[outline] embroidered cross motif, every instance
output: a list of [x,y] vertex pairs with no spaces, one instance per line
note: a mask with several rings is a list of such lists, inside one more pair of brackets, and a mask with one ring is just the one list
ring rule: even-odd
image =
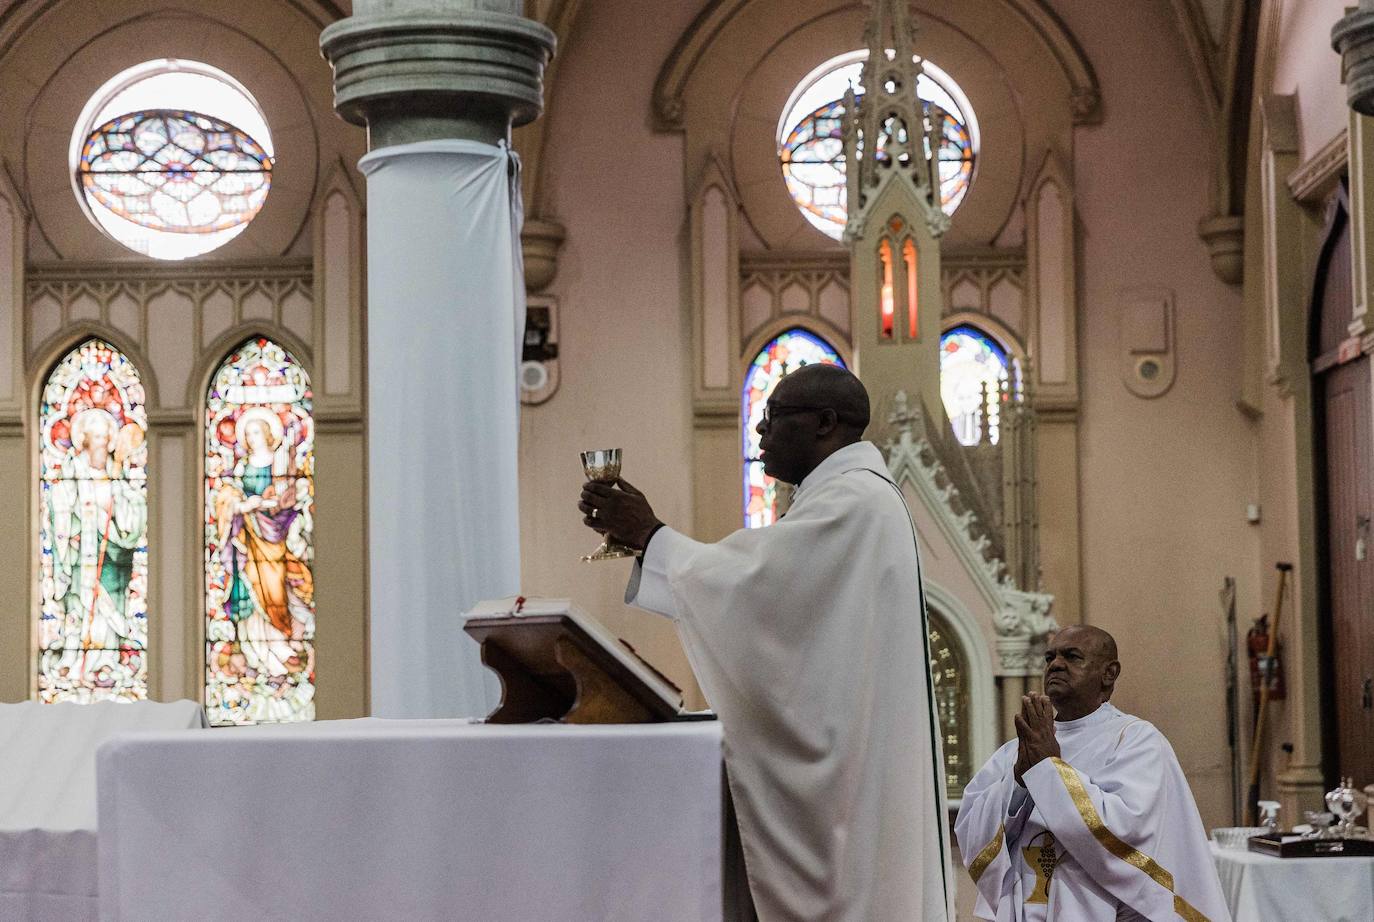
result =
[[1026,901],[1027,904],[1047,904],[1049,883],[1062,856],[1056,847],[1056,843],[1053,834],[1047,831],[1032,838],[1033,845],[1022,849],[1023,855],[1027,864],[1036,874],[1036,886]]

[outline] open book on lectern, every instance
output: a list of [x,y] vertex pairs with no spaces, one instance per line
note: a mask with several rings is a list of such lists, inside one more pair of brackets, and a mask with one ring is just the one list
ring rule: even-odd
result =
[[493,722],[518,722],[547,718],[576,723],[609,723],[713,718],[713,712],[685,710],[681,690],[644,660],[628,644],[567,598],[510,597],[480,602],[466,614],[465,630],[482,644],[482,661],[502,677],[503,703],[489,719]]

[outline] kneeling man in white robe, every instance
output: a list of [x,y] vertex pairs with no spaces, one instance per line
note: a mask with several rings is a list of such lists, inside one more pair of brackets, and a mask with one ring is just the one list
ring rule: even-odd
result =
[[875,445],[860,439],[869,421],[869,397],[856,376],[835,366],[810,364],[779,381],[758,428],[766,473],[798,487],[787,515],[767,528],[740,530],[714,545],[695,541],[659,523],[643,495],[628,484],[587,484],[578,503],[586,524],[641,552],[627,591],[627,603],[673,617],[702,690],[723,724],[728,776],[738,815],[749,885],[760,919],[817,922],[935,922],[952,918],[941,750],[928,661],[928,633],[914,529],[904,501]]
[[1152,724],[1118,710],[1108,702],[1121,669],[1114,639],[1106,632],[1090,625],[1073,625],[1056,633],[1045,652],[1044,694],[1027,695],[1015,722],[1018,738],[1002,746],[966,787],[956,823],[956,835],[964,862],[977,887],[976,917],[1000,922],[1108,922],[1123,920],[1229,922],[1230,918],[1191,791],[1169,743]]

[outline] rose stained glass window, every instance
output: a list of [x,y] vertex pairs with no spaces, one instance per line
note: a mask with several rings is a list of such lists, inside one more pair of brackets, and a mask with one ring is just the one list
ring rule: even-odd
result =
[[746,370],[742,398],[742,442],[744,465],[743,488],[743,511],[745,527],[762,527],[772,524],[778,518],[780,499],[777,481],[764,473],[764,463],[758,458],[760,437],[757,432],[767,400],[783,375],[804,365],[822,363],[845,367],[836,350],[819,336],[800,328],[792,328],[773,338],[757,355]]
[[305,371],[281,346],[265,338],[254,338],[230,355],[213,375],[207,396],[205,439],[206,708],[212,725],[302,721],[314,718],[315,662],[315,615],[313,561],[314,472],[312,394]]
[[147,417],[144,388],[133,362],[108,343],[92,338],[67,354],[49,375],[42,390],[38,431],[39,455],[40,617],[38,631],[37,693],[43,703],[146,699],[147,693]]
[[128,70],[105,85],[88,103],[72,145],[75,184],[88,215],[105,233],[131,249],[156,258],[177,259],[198,255],[223,245],[243,231],[263,207],[271,186],[273,163],[270,133],[256,104],[247,90],[222,71],[190,61],[156,61]]
[[176,233],[209,233],[249,222],[261,208],[270,186],[271,162],[259,143],[237,128],[213,117],[190,111],[148,110],[118,117],[95,128],[83,146],[79,175],[88,199],[130,222],[157,230]]
[[[860,51],[838,57],[821,66],[803,81],[786,108],[777,134],[779,158],[787,188],[802,214],[816,228],[835,239],[841,239],[847,217],[847,197],[843,130],[845,111],[843,99],[846,89],[852,84],[861,99],[859,76],[868,52]],[[949,76],[927,61],[916,90],[925,112],[940,127],[941,143],[937,153],[943,211],[951,215],[959,207],[971,184],[978,147],[977,124],[966,98]],[[879,155],[887,144],[886,136],[878,138]]]
[[971,325],[962,324],[945,332],[941,339],[941,397],[957,439],[964,445],[977,445],[982,439],[982,424],[986,416],[989,441],[994,444],[998,443],[1000,428],[1001,392],[1008,378],[1011,365],[1005,349],[994,339]]

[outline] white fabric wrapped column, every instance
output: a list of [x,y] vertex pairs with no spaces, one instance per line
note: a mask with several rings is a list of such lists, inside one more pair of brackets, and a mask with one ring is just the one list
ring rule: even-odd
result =
[[521,15],[524,0],[354,0],[352,16],[329,25],[321,34],[321,51],[334,68],[335,108],[344,119],[367,127],[370,151],[359,164],[367,177],[370,699],[374,716],[418,718],[484,716],[496,705],[498,682],[480,663],[477,644],[462,632],[462,614],[474,601],[519,591],[517,459],[518,365],[524,318],[518,162],[509,147],[510,128],[534,120],[542,109],[542,72],[554,49],[554,34]]
[[477,645],[463,633],[460,613],[480,599],[517,594],[520,577],[517,470],[519,345],[525,316],[520,251],[520,204],[515,156],[508,149],[466,140],[437,140],[387,147],[368,153],[359,164],[368,181],[369,515],[372,713],[384,717],[484,716],[496,703],[500,687],[479,662]]

